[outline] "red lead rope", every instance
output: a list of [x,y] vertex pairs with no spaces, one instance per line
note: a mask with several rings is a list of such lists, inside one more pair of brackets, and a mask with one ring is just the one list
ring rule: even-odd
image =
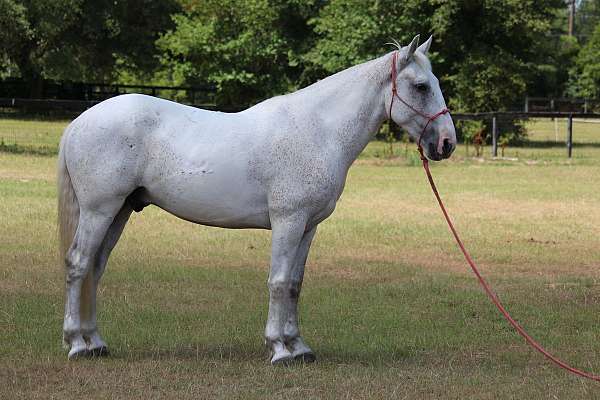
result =
[[553,355],[546,350],[526,332],[522,326],[512,318],[491,288],[487,281],[483,278],[474,262],[464,246],[447,212],[438,192],[430,171],[427,158],[423,154],[423,150],[419,143],[418,148],[428,180],[446,221],[453,235],[465,258],[488,296],[505,318],[526,341],[534,348],[560,367],[574,374],[600,382],[600,376],[585,372],[570,366]]
[[431,122],[440,116],[450,112],[447,108],[444,109],[434,115],[430,116],[416,109],[407,102],[398,96],[396,85],[396,52],[393,56],[391,75],[392,81],[392,98],[390,104],[389,113],[390,119],[394,98],[396,98],[415,112],[427,120],[418,141],[418,148],[425,172],[428,180],[446,221],[458,245],[470,267],[488,296],[503,316],[526,341],[529,344],[548,359],[560,367],[576,375],[596,381],[600,382],[600,376],[595,375],[575,368],[570,366],[547,351],[525,331],[523,327],[516,321],[511,316],[502,304],[487,282],[482,276],[459,236],[448,214],[437,189],[430,171],[428,159],[424,155],[421,140],[424,135],[427,128]]

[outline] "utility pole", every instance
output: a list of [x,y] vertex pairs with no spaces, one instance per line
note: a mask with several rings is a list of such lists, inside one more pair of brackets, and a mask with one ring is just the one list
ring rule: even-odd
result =
[[569,37],[574,35],[574,26],[575,20],[574,22],[575,17],[576,5],[576,0],[568,0],[569,8],[568,32]]

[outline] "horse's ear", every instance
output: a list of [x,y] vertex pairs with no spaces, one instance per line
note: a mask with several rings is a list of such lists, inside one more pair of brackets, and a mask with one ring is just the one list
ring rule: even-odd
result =
[[432,36],[430,36],[428,40],[419,46],[417,50],[426,55],[428,52],[432,42]]
[[403,64],[409,61],[412,57],[414,53],[417,49],[419,42],[420,35],[416,35],[408,46],[402,48],[400,55],[400,63]]

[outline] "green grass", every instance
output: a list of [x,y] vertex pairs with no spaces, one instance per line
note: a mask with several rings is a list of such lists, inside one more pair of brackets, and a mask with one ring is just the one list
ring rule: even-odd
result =
[[[557,119],[555,121],[544,119],[534,120],[529,122],[528,136],[531,141],[536,142],[558,142],[564,145],[567,135],[567,119]],[[600,121],[596,120],[582,120],[575,118],[573,125],[573,133],[574,141],[581,144],[600,143]]]
[[62,133],[70,121],[66,120],[46,119],[23,119],[2,117],[0,120],[0,151],[19,153],[25,152],[43,155],[57,153],[59,140]]
[[[63,273],[56,259],[54,158],[25,154],[0,153],[0,362],[0,398],[304,398],[484,398],[600,398],[599,386],[556,369],[529,348],[506,324],[481,291],[451,239],[419,167],[411,167],[413,150],[392,159],[382,157],[383,143],[372,143],[351,171],[345,191],[334,215],[320,226],[309,260],[301,302],[301,329],[320,359],[316,365],[270,368],[262,342],[267,303],[268,231],[211,229],[181,221],[153,207],[133,216],[111,259],[99,293],[101,329],[113,352],[110,358],[92,361],[68,362],[60,344],[63,304]],[[501,160],[462,158],[460,148],[453,160],[433,164],[433,171],[447,205],[465,241],[502,300],[520,322],[549,349],[579,367],[600,372],[600,235],[600,194],[595,183],[600,172],[600,149],[590,145],[583,156],[567,161],[557,149],[535,148],[537,159]]]

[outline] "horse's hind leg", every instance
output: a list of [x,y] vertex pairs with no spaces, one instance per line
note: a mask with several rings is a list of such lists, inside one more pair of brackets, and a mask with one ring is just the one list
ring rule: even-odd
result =
[[64,342],[70,346],[69,359],[88,354],[87,345],[82,335],[81,324],[80,304],[83,282],[94,264],[99,250],[120,206],[114,207],[107,203],[101,210],[89,210],[82,207],[75,237],[66,257],[67,272],[66,277],[66,291],[67,297],[63,330]]
[[84,280],[81,292],[81,303],[80,307],[81,317],[81,331],[84,339],[88,345],[87,351],[93,356],[103,356],[108,355],[108,348],[106,344],[102,339],[98,331],[96,313],[96,300],[98,284],[103,274],[111,252],[119,239],[124,228],[132,212],[130,205],[126,203],[115,217],[105,236],[100,248],[97,253],[93,267]]

